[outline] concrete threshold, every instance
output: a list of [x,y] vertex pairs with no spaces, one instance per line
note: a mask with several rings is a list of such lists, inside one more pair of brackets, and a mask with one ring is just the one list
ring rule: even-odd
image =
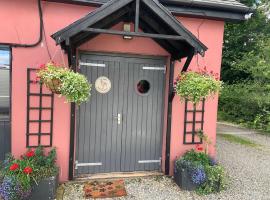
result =
[[134,178],[141,177],[154,176],[158,176],[165,175],[161,172],[153,171],[145,172],[147,171],[142,171],[138,172],[115,172],[107,173],[89,174],[84,174],[77,177],[75,177],[74,181],[82,181],[89,180],[106,179],[110,179],[127,178]]

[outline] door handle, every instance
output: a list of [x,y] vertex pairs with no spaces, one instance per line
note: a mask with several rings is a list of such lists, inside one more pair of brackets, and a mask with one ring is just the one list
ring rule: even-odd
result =
[[118,113],[117,116],[113,117],[117,119],[117,124],[120,125],[121,123],[121,115],[122,114]]

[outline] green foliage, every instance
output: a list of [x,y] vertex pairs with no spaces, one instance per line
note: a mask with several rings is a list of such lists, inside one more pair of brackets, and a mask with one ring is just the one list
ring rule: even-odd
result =
[[[2,178],[6,177],[16,181],[22,187],[25,192],[31,190],[33,184],[37,184],[39,181],[49,177],[56,176],[58,173],[58,168],[56,165],[56,150],[52,149],[47,155],[45,155],[42,147],[38,147],[35,151],[29,150],[23,155],[22,155],[20,159],[16,159],[11,156],[7,157],[3,163],[0,170],[2,174]],[[6,188],[2,188],[3,191]]]
[[67,101],[70,102],[74,102],[78,104],[80,104],[88,100],[90,94],[91,86],[84,75],[77,73],[72,72],[74,71],[68,71],[62,79],[61,89],[60,90],[62,95],[66,96]]
[[205,183],[204,183],[199,187],[197,188],[196,192],[201,195],[205,195],[219,192],[225,189],[227,184],[226,178],[225,171],[223,167],[218,165],[214,165],[216,166],[205,166],[205,170],[207,178]]
[[202,152],[197,152],[193,149],[185,153],[183,157],[181,158],[184,160],[189,161],[194,163],[199,164],[203,166],[210,165],[210,159],[208,155]]
[[177,95],[178,95],[183,99],[187,99],[196,104],[197,103],[204,98],[205,98],[214,94],[221,90],[222,86],[222,82],[218,80],[213,77],[213,76],[196,72],[188,71],[190,72],[184,72],[180,74],[176,83],[175,87]]
[[41,66],[41,67],[37,74],[41,81],[42,82],[48,87],[50,87],[50,85],[56,85],[51,83],[55,81],[59,82],[60,83],[56,86],[58,91],[63,95],[65,96],[68,102],[74,102],[78,104],[80,104],[83,102],[87,101],[90,95],[91,88],[91,84],[90,84],[85,76],[81,74],[73,72],[73,71],[63,67],[55,65],[54,63],[48,63],[48,64]]
[[219,136],[228,141],[234,143],[243,145],[249,147],[258,147],[259,145],[248,139],[242,137],[236,136],[238,135],[226,134],[219,134]]
[[[251,19],[242,23],[234,24],[227,24],[225,29],[223,61],[222,64],[222,79],[226,84],[220,97],[219,106],[219,119],[239,123],[254,128],[268,132],[270,132],[270,20],[267,19],[270,10],[269,1],[263,0],[261,4],[257,3],[257,8]],[[256,4],[253,0],[249,0],[244,2],[250,5]]]
[[244,83],[241,83],[230,85],[225,86],[219,100],[219,120],[231,121],[235,123],[243,124],[248,127],[258,129],[263,131],[270,132],[270,88],[265,88],[265,86],[260,83],[253,83],[248,82]]
[[230,83],[240,82],[244,80],[253,80],[254,78],[252,71],[254,66],[258,64],[263,51],[265,51],[265,47],[269,46],[268,41],[270,37],[270,24],[265,14],[265,11],[261,9],[257,9],[253,15],[252,18],[244,22],[235,24],[231,23],[226,24],[225,28],[224,41],[223,57],[222,66],[222,80],[226,83],[232,84]]
[[40,77],[42,82],[46,83],[51,80],[54,79],[59,79],[61,80],[65,75],[65,73],[69,70],[60,66],[57,66],[53,63],[47,63],[46,65],[42,65],[41,64],[40,69],[37,74],[38,74],[38,77]]
[[206,180],[201,184],[197,186],[196,191],[198,194],[203,195],[220,192],[220,191],[224,190],[226,185],[227,185],[227,176],[226,176],[224,168],[221,166],[216,164],[216,162],[212,159],[205,153],[201,152],[197,152],[193,149],[184,154],[180,159],[176,160],[175,165],[176,169],[179,169],[184,168],[188,170],[192,170],[200,168],[205,172],[206,176]]

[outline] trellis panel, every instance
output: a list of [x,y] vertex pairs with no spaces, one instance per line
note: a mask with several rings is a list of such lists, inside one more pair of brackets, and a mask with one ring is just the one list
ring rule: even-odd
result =
[[27,70],[27,115],[26,146],[32,148],[40,146],[47,147],[52,147],[53,129],[53,117],[54,97],[53,93],[48,90],[44,85],[37,80],[36,73],[37,69],[29,68]]
[[204,125],[204,121],[205,103],[205,99],[204,99],[196,105],[191,102],[187,100],[185,100],[185,107],[184,126],[184,132],[183,137],[184,135],[183,142],[185,144],[202,144],[203,141],[202,140],[198,135],[201,130],[203,131]]

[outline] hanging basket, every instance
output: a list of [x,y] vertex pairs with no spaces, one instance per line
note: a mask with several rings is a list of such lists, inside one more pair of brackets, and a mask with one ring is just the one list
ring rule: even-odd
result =
[[50,89],[52,93],[59,94],[61,94],[60,87],[61,89],[61,80],[59,79],[52,79],[48,80],[44,81],[44,82],[46,86],[46,87]]
[[67,68],[57,65],[56,64],[51,62],[44,65],[41,65],[37,73],[37,76],[44,85],[48,88],[54,93],[57,94],[62,94],[59,96],[65,96],[68,103],[69,102],[73,102],[79,105],[83,102],[87,101],[90,95],[91,88],[91,84],[90,84],[85,76],[81,74],[75,72]]

